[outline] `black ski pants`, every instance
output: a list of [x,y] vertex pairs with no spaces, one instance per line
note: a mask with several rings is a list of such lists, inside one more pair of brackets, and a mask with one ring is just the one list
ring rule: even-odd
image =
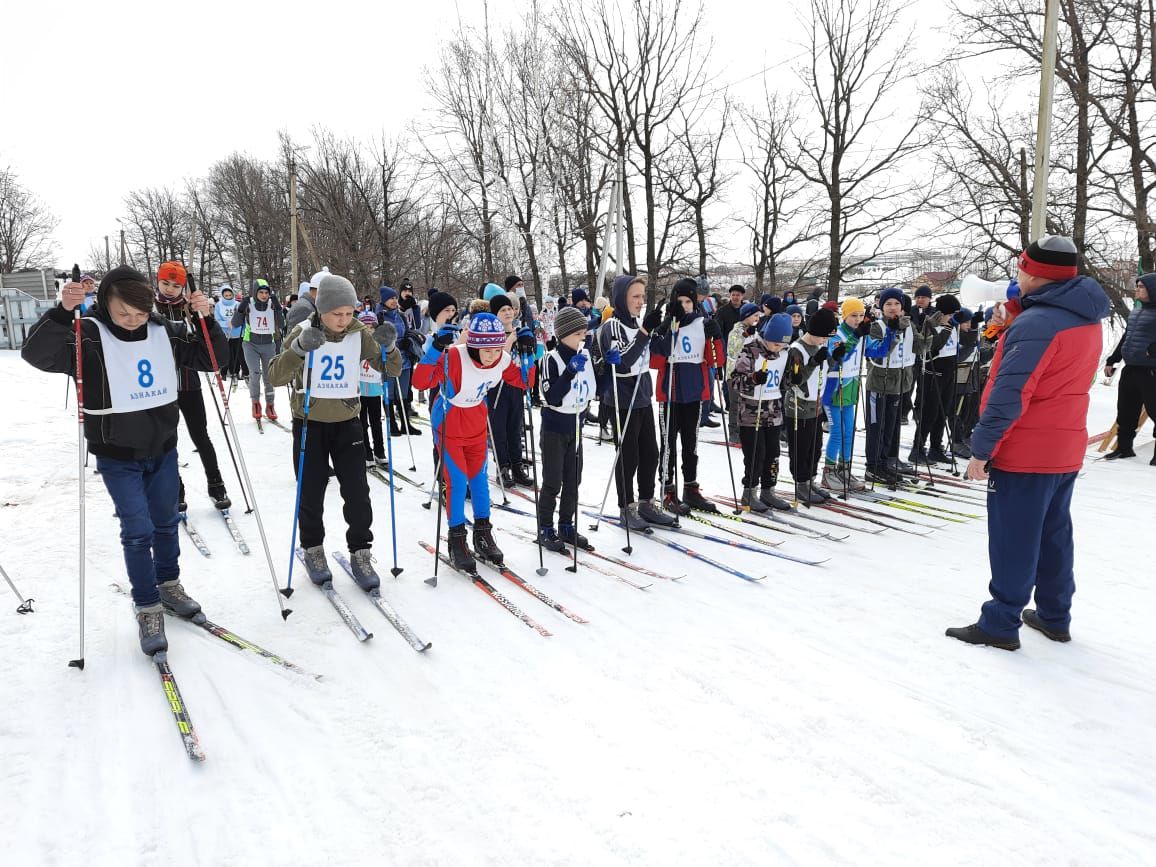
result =
[[866,465],[869,470],[882,471],[890,458],[898,458],[898,438],[899,418],[903,395],[868,391],[866,402]]
[[1145,409],[1150,419],[1156,425],[1156,367],[1144,367],[1125,363],[1118,386],[1117,425],[1119,447],[1131,447],[1140,421],[1141,407]]
[[[372,508],[364,461],[364,434],[359,417],[340,422],[309,421],[306,440],[304,467],[300,478],[299,543],[304,549],[324,544],[324,502],[331,462],[337,478],[343,503],[343,514],[347,526],[346,539],[349,553],[372,547]],[[293,418],[293,464],[296,475],[301,450],[302,420]]]
[[576,439],[574,432],[562,433],[542,430],[540,438],[542,466],[537,514],[539,527],[552,527],[556,501],[560,498],[558,517],[559,524],[575,525],[578,502],[578,490],[581,478],[582,454],[580,437]]
[[524,391],[507,383],[502,383],[488,393],[489,414],[497,460],[499,467],[507,467],[523,462],[523,413]]
[[944,446],[944,433],[948,422],[949,414],[953,415],[953,408],[955,388],[955,357],[929,360],[926,364],[921,378],[918,439],[914,442],[916,446],[923,447],[927,442],[930,435],[931,447],[942,450]]
[[778,463],[780,452],[780,425],[761,425],[756,432],[756,428],[740,426],[738,431],[742,447],[744,472],[742,482],[743,488],[764,487],[772,487],[777,483]]
[[791,474],[796,483],[810,482],[817,472],[821,445],[822,430],[820,417],[816,417],[796,420],[791,418],[785,419],[784,426],[787,431],[788,448]]
[[619,508],[635,502],[633,482],[636,475],[638,482],[638,499],[643,500],[653,499],[659,459],[653,406],[646,406],[627,414],[624,407],[620,417],[619,430],[622,434],[622,443],[618,459],[613,469]]
[[[375,457],[381,458],[385,457],[385,446],[382,419],[382,396],[374,396],[360,395],[361,409],[360,418],[364,434],[364,451],[365,459],[369,460]],[[370,433],[372,433],[372,449],[370,441]]]
[[661,419],[663,440],[666,456],[663,481],[664,488],[675,486],[675,469],[679,443],[681,443],[682,455],[681,467],[684,485],[697,483],[697,443],[702,401],[696,401],[689,403],[662,403]]
[[215,449],[208,433],[206,409],[201,389],[178,391],[178,406],[190,437],[196,448],[204,469],[205,476],[209,486],[223,484]]
[[247,379],[249,375],[248,366],[244,358],[243,341],[241,337],[228,339],[229,357],[226,369],[221,371],[223,377],[237,379]]

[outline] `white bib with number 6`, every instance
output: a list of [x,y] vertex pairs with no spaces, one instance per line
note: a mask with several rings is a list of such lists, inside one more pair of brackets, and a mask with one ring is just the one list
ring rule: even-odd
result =
[[312,398],[354,399],[359,395],[358,385],[360,376],[362,338],[360,332],[348,334],[340,341],[327,341],[314,352],[311,386]]
[[273,334],[274,328],[274,316],[271,304],[263,311],[257,310],[254,304],[250,306],[248,319],[249,329],[251,334],[269,335]]
[[703,361],[705,346],[704,320],[700,317],[672,332],[672,347],[670,357],[672,363],[693,363],[697,364]]
[[178,382],[176,366],[168,333],[163,326],[153,322],[147,323],[148,335],[144,341],[121,341],[100,320],[92,319],[100,333],[111,406],[106,409],[85,409],[85,413],[97,415],[136,412],[170,404],[177,400]]

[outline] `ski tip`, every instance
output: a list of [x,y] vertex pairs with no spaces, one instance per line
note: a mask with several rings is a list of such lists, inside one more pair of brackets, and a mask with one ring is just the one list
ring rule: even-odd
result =
[[437,581],[437,577],[433,575],[433,577],[426,579],[424,583],[432,587],[438,587]]
[[395,567],[390,569],[390,573],[396,578],[405,570],[401,567]]
[[280,589],[279,593],[284,597],[288,599],[293,595],[294,589],[290,587]]
[[359,636],[360,641],[363,643],[373,638],[373,633],[366,631],[363,636]]
[[83,657],[78,659],[70,660],[67,666],[79,669],[79,670],[83,670],[85,666],[85,661]]

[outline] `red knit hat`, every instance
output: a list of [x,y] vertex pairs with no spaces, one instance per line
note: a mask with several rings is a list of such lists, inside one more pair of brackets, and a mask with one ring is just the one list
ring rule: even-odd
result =
[[1078,253],[1074,244],[1070,239],[1062,236],[1045,236],[1037,241],[1033,241],[1021,255],[1018,264],[1020,269],[1030,275],[1053,281],[1071,280],[1078,275]]
[[169,261],[161,264],[158,268],[157,276],[159,280],[166,280],[177,284],[183,287],[187,282],[187,273],[185,267],[178,262],[173,261]]

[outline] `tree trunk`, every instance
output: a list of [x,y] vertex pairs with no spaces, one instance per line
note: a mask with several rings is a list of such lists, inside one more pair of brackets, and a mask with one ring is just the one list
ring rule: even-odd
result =
[[694,210],[695,214],[696,228],[699,250],[699,274],[704,276],[707,272],[707,256],[706,239],[703,210],[701,202],[695,204]]

